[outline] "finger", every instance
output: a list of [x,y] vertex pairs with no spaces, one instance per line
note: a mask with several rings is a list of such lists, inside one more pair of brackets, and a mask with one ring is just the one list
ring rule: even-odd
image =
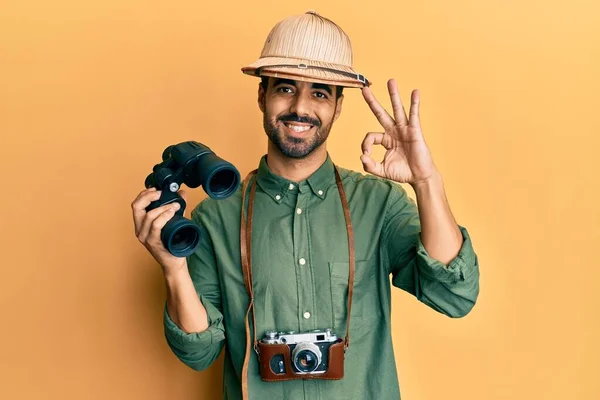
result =
[[136,235],[138,235],[144,219],[146,215],[146,208],[151,202],[159,199],[161,195],[161,191],[153,190],[146,190],[140,194],[132,204],[133,215]]
[[132,202],[131,206],[133,208],[137,201],[148,193],[153,192],[155,192],[157,189],[153,187],[152,188],[148,188],[141,191]]
[[383,164],[374,160],[371,156],[363,154],[360,158],[361,158],[361,162],[363,163],[363,167],[366,172],[379,176],[383,176]]
[[408,124],[408,122],[405,110],[400,98],[400,97],[396,82],[393,78],[388,81],[388,90],[390,95],[394,116],[396,123],[400,126],[404,126]]
[[174,207],[169,207],[169,208],[156,217],[151,224],[149,233],[146,239],[146,244],[153,246],[159,245],[161,242],[161,234],[162,230],[169,220],[171,220],[175,214],[176,211]]
[[395,121],[383,107],[379,103],[375,98],[369,87],[362,88],[362,93],[365,100],[376,117],[382,126],[386,129],[391,127],[395,125]]
[[151,202],[160,198],[161,192],[160,190],[147,189],[141,192],[132,203],[131,206],[133,210],[145,209]]
[[363,154],[371,155],[372,147],[374,145],[382,145],[386,150],[390,150],[393,146],[393,142],[392,137],[388,134],[380,132],[369,132],[365,137],[363,141],[362,146]]
[[384,134],[385,133],[377,132],[368,132],[364,139],[361,146],[363,154],[370,155],[371,153],[373,144],[381,144],[383,140]]
[[142,222],[141,227],[138,234],[138,238],[141,242],[145,244],[147,240],[151,230],[153,222],[163,213],[171,209],[174,212],[178,210],[180,206],[178,203],[170,203],[147,212],[145,217]]
[[410,116],[409,125],[414,127],[420,129],[420,117],[419,112],[420,98],[420,94],[418,90],[414,90],[411,95],[411,99]]

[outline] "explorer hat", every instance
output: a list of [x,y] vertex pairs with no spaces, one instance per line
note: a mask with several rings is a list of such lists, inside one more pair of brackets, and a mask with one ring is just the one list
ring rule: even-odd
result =
[[255,76],[269,76],[304,81],[324,83],[339,86],[360,88],[372,84],[364,76],[353,69],[353,56],[351,44],[348,36],[340,27],[330,20],[321,16],[314,11],[309,11],[304,14],[291,16],[277,23],[270,32],[265,42],[259,59],[242,69],[243,73]]

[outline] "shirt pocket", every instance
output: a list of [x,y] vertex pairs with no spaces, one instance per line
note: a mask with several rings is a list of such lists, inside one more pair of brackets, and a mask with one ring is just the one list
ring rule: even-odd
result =
[[[350,326],[350,332],[351,340],[360,338],[373,327],[373,322],[381,316],[381,312],[378,291],[377,277],[375,266],[367,260],[355,261],[354,291],[353,291]],[[334,332],[339,336],[345,335],[347,320],[348,292],[349,262],[329,262],[331,291],[332,313],[334,320]]]

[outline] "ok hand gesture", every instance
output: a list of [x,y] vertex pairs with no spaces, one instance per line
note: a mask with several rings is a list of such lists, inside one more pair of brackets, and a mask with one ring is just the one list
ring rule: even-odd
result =
[[[410,111],[408,119],[398,92],[396,82],[392,78],[388,82],[388,89],[392,103],[393,117],[380,105],[368,86],[362,89],[363,96],[385,132],[369,132],[363,140],[361,160],[365,171],[374,175],[401,183],[408,183],[414,187],[426,182],[437,172],[429,150],[425,142],[421,129],[419,118],[419,111],[420,95],[418,90],[412,91]],[[383,145],[387,151],[382,162],[375,161],[371,156],[372,145]]]

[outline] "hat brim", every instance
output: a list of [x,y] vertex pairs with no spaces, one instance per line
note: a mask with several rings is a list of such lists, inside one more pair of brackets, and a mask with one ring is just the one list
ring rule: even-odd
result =
[[254,76],[266,76],[305,81],[309,82],[322,83],[338,86],[360,88],[371,85],[371,82],[352,68],[347,66],[329,63],[285,57],[264,57],[241,69],[243,73]]

